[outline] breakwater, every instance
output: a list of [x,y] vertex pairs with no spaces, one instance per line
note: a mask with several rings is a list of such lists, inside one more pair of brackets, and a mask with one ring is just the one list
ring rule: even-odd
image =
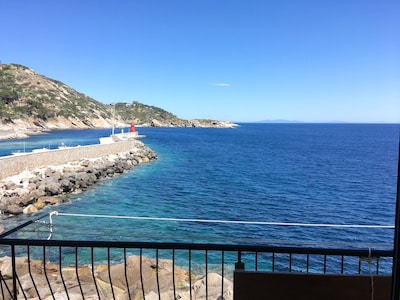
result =
[[21,155],[2,157],[0,159],[0,180],[19,174],[24,171],[30,170],[49,165],[61,165],[73,161],[77,161],[83,158],[89,159],[119,153],[126,152],[135,147],[135,141],[125,141],[121,142],[108,144],[99,144],[86,146],[58,149],[42,152],[32,152]]
[[0,191],[0,211],[3,215],[12,214],[31,213],[36,212],[47,205],[51,205],[59,202],[60,196],[72,193],[78,193],[87,189],[98,181],[123,173],[141,163],[155,160],[158,156],[140,141],[134,140],[104,145],[95,145],[69,148],[38,153],[33,153],[12,157],[7,157],[0,159],[1,180]]

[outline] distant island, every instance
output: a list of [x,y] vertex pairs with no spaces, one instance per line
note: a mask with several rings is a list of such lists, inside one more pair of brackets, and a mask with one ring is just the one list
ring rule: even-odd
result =
[[284,120],[278,119],[280,120],[263,120],[255,122],[253,123],[302,123],[304,122],[293,120]]
[[37,73],[28,67],[16,64],[1,64],[0,69],[0,139],[22,138],[48,130],[63,129],[110,128],[113,124],[117,127],[127,127],[132,122],[139,126],[148,127],[207,127],[230,128],[237,125],[229,121],[224,121],[201,119],[187,120],[181,119],[169,112],[157,107],[143,104],[136,100],[129,103],[104,104],[77,91],[65,84]]

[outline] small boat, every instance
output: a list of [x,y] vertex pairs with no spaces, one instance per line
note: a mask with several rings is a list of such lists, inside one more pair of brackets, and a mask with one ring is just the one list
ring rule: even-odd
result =
[[69,146],[66,146],[63,141],[58,147],[58,149],[62,149],[69,148]]
[[62,142],[58,147],[58,149],[67,149],[77,147],[81,147],[81,145],[74,146],[70,146],[66,145]]
[[129,132],[124,133],[122,128],[121,132],[122,133],[114,134],[114,127],[111,135],[107,137],[103,137],[99,138],[100,144],[109,144],[111,143],[125,141],[137,139],[141,139],[146,137],[145,135],[141,135],[136,131],[134,123],[131,123],[130,129]]
[[13,156],[17,156],[29,154],[29,152],[22,151],[20,150],[15,150],[17,151],[12,151],[11,153]]
[[37,153],[50,151],[51,149],[44,147],[42,148],[34,149],[33,148],[32,153]]
[[25,151],[26,145],[25,141],[24,144],[23,150],[16,150],[11,152],[12,155],[16,156],[23,155],[27,154],[26,149]]

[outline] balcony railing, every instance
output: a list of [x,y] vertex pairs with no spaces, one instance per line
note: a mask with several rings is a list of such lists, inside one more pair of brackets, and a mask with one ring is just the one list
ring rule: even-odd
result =
[[0,236],[0,245],[2,253],[0,261],[0,291],[1,299],[213,299],[224,300],[233,299],[234,288],[233,281],[235,270],[279,273],[364,275],[372,277],[392,274],[393,250],[320,248],[316,247],[286,247],[255,245],[217,244],[136,242],[114,241],[98,241],[27,239],[16,238],[12,236],[38,220],[32,220],[5,233]]

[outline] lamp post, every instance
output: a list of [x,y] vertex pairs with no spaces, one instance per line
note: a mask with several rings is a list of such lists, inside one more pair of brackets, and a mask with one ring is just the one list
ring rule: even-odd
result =
[[115,103],[111,103],[113,104],[109,104],[113,106],[112,115],[112,137],[114,137],[115,129]]

